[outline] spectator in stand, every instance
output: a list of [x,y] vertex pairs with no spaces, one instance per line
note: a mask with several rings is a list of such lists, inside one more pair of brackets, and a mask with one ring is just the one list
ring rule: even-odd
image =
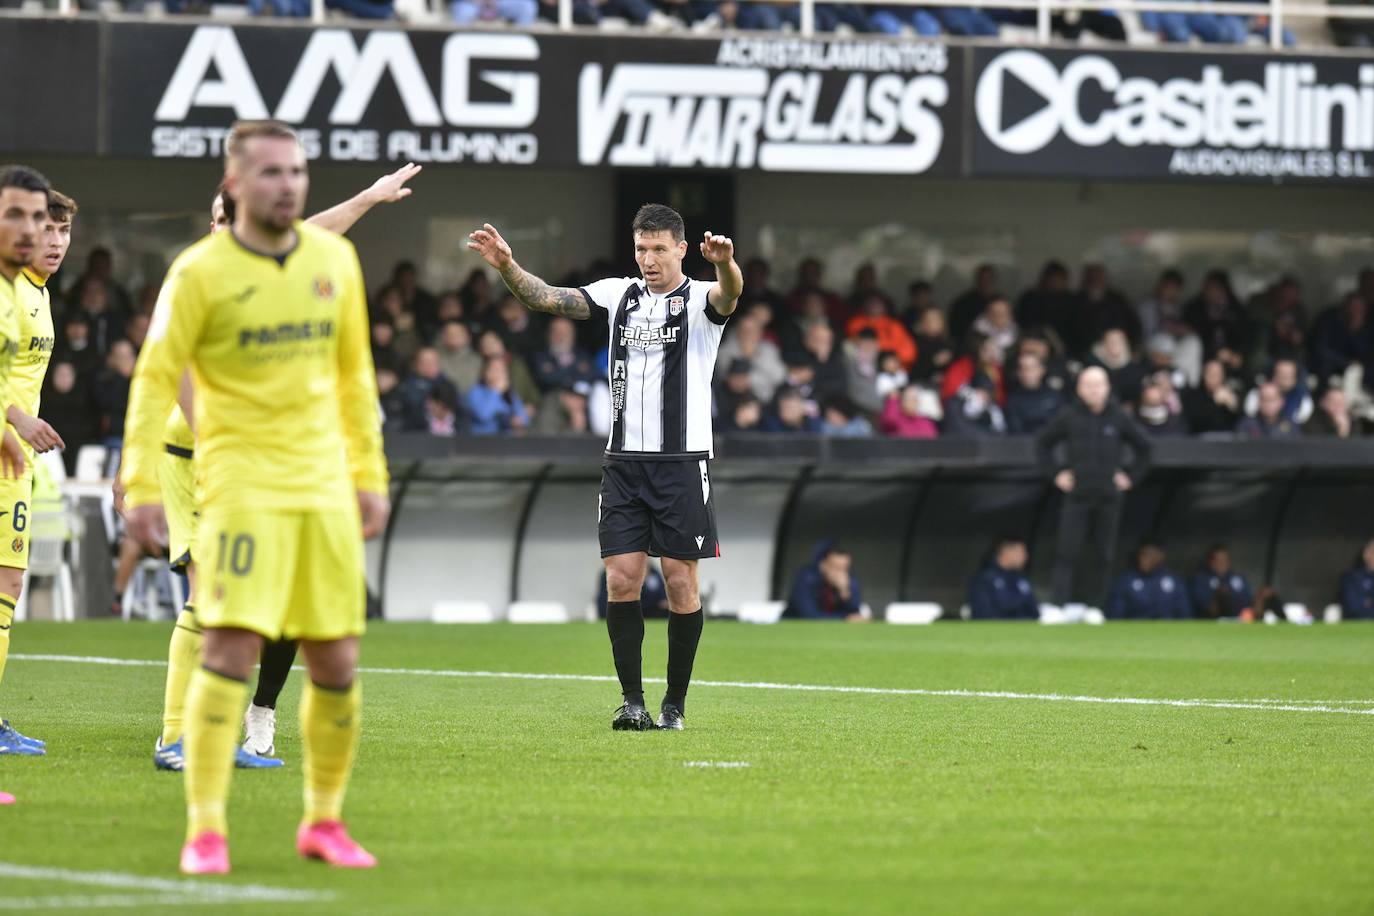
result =
[[442,374],[452,381],[461,395],[465,395],[480,379],[483,359],[472,347],[471,333],[465,324],[457,320],[451,320],[444,323],[439,334],[437,347]]
[[[411,261],[401,261],[394,267],[390,287],[396,290],[399,295],[401,308],[412,316],[416,324],[421,327],[432,327],[436,324],[438,300],[433,294],[419,286],[417,269]],[[512,0],[501,0],[501,2],[512,2]],[[398,331],[402,330],[398,324]]]
[[1151,347],[1162,346],[1165,339],[1172,343],[1171,357],[1173,364],[1184,376],[1184,385],[1196,386],[1200,380],[1203,357],[1202,342],[1185,321],[1182,298],[1184,277],[1178,270],[1170,269],[1163,271],[1157,281],[1152,298],[1140,304],[1138,309],[1143,335]]
[[840,438],[866,438],[873,435],[873,427],[870,421],[860,413],[848,399],[841,397],[831,397],[821,403],[821,424],[820,431],[823,435]]
[[751,394],[746,394],[734,403],[733,411],[727,415],[723,415],[721,429],[728,432],[761,432],[764,419],[763,405]]
[[401,387],[399,376],[389,367],[377,367],[376,374],[380,406],[382,414],[384,432],[405,431],[407,419],[407,405],[404,391]]
[[120,339],[114,342],[105,361],[105,370],[97,376],[93,392],[95,405],[99,413],[99,422],[103,444],[110,449],[122,448],[125,415],[128,407],[130,383],[136,359],[133,347],[127,340]]
[[1240,437],[1253,439],[1270,438],[1297,438],[1302,436],[1301,428],[1284,414],[1285,400],[1280,388],[1274,382],[1264,382],[1258,388],[1258,402],[1256,415],[1243,418],[1236,429]]
[[468,393],[467,406],[471,419],[471,432],[475,435],[499,435],[519,433],[529,425],[530,418],[519,395],[512,388],[510,372],[507,363],[499,358],[487,359],[484,366],[481,381]]
[[914,366],[917,356],[916,344],[901,322],[891,316],[889,303],[881,293],[870,292],[861,300],[859,313],[848,322],[845,336],[854,340],[862,331],[871,330],[876,336],[878,349],[896,353],[908,370]]
[[1344,390],[1337,386],[1329,386],[1321,394],[1317,408],[1311,417],[1302,427],[1304,436],[1319,438],[1349,438],[1357,432],[1354,421],[1349,411]]
[[870,31],[888,35],[901,35],[906,28],[923,37],[936,37],[944,33],[941,22],[932,11],[920,7],[904,6],[882,6],[872,8],[869,18]]
[[813,257],[806,257],[800,264],[798,270],[798,282],[788,297],[788,306],[791,311],[808,319],[812,317],[805,301],[810,295],[819,296],[822,304],[825,316],[834,326],[844,327],[849,317],[847,306],[837,294],[823,286],[824,268],[820,261]]
[[750,360],[743,357],[736,357],[726,364],[723,376],[717,379],[714,396],[716,415],[726,422],[735,415],[738,405],[747,400],[757,401],[757,396],[752,392]]
[[1152,436],[1186,436],[1188,431],[1180,400],[1173,388],[1169,372],[1159,372],[1149,377],[1143,385],[1135,412],[1136,419],[1144,430]]
[[[877,270],[872,263],[864,263],[856,269],[850,295],[847,302],[851,314],[859,315],[867,313],[889,318],[894,310],[894,304],[878,284]],[[870,301],[874,296],[881,301],[882,307],[880,311],[872,312]],[[854,336],[848,330],[845,336]]]
[[849,370],[845,354],[835,346],[835,335],[828,322],[818,321],[811,324],[806,330],[804,343],[809,364],[812,369],[812,383],[817,400],[835,396],[843,396],[847,393],[849,382]]
[[115,341],[119,339],[129,311],[116,307],[110,300],[110,286],[98,277],[87,277],[77,281],[75,307],[88,316],[90,327],[90,338],[95,354],[103,360]]
[[907,328],[911,331],[913,338],[919,333],[917,326],[922,315],[929,309],[938,309],[931,284],[924,280],[915,280],[908,285],[907,294],[907,302],[902,312],[902,319]]
[[849,552],[832,540],[822,540],[814,549],[810,563],[796,574],[784,616],[801,619],[863,622],[861,584],[852,571],[852,557]]
[[880,362],[883,353],[880,349],[877,334],[870,328],[861,331],[848,343],[845,355],[846,377],[846,398],[855,409],[870,416],[877,416],[881,411],[890,388],[879,393],[879,383],[882,373]]
[[1034,434],[1047,425],[1067,402],[1062,390],[1054,388],[1048,384],[1045,363],[1039,355],[1031,352],[1023,352],[1017,360],[1016,373],[1008,394],[1005,412],[1008,432],[1015,434]]
[[917,358],[910,372],[912,380],[933,385],[954,360],[956,354],[954,344],[948,333],[944,314],[939,309],[932,306],[921,313],[915,321]]
[[829,322],[825,298],[818,292],[813,291],[803,295],[801,299],[800,311],[793,310],[791,306],[774,324],[778,345],[782,359],[789,363],[795,363],[805,353],[804,340],[806,328],[817,322]]
[[1335,376],[1342,375],[1353,363],[1369,367],[1374,361],[1374,323],[1369,322],[1368,303],[1358,292],[1352,292],[1343,299],[1340,305],[1327,310],[1317,319],[1312,332],[1309,365],[1313,373],[1324,383]]
[[[1327,21],[1333,42],[1340,47],[1364,49],[1374,48],[1374,19],[1338,17],[1332,16]],[[1331,0],[1332,5],[1369,6],[1371,0]]]
[[1014,319],[1011,304],[1006,298],[999,295],[993,297],[973,326],[974,330],[992,340],[1005,352],[1011,349],[1019,337],[1019,329]]
[[762,258],[752,257],[746,263],[743,271],[744,277],[744,288],[750,302],[766,302],[771,309],[775,317],[783,314],[787,306],[786,299],[771,286],[771,268],[768,262]]
[[92,343],[90,316],[83,310],[78,309],[68,314],[60,332],[59,339],[55,347],[54,359],[63,359],[73,364],[79,377],[89,382],[98,371],[101,364],[101,357]]
[[994,392],[994,400],[998,406],[1005,404],[1006,398],[1003,371],[1004,352],[994,341],[976,331],[970,331],[966,338],[964,355],[952,362],[942,379],[940,389],[941,401],[947,401],[953,397],[964,387],[972,385]]
[[1225,544],[1217,543],[1210,547],[1203,562],[1193,576],[1189,584],[1190,602],[1193,613],[1199,618],[1212,619],[1238,617],[1248,622],[1255,618],[1255,602],[1253,593],[1244,578],[1232,568],[1229,550]]
[[382,290],[378,297],[376,312],[378,316],[387,319],[393,328],[391,346],[402,363],[409,362],[418,350],[426,344],[414,314],[405,307],[402,293],[394,286],[388,286]]
[[[636,26],[642,26],[657,32],[669,31],[679,27],[673,18],[655,7],[647,0],[573,0],[573,22],[579,25],[598,25],[604,16],[625,20]],[[540,0],[540,17],[551,22],[558,22],[558,0]]]
[[938,426],[922,411],[922,392],[918,386],[910,385],[900,392],[889,397],[883,410],[880,422],[880,430],[884,435],[895,438],[922,439],[933,439],[939,436]]
[[752,309],[733,321],[734,331],[720,345],[717,362],[727,366],[739,359],[747,360],[750,366],[752,391],[760,401],[769,402],[788,374],[778,346],[765,339],[765,327],[758,309]]
[[1112,329],[1124,331],[1131,349],[1141,346],[1143,338],[1139,315],[1121,292],[1111,287],[1106,269],[1102,264],[1087,264],[1083,269],[1081,285],[1074,307],[1074,340],[1070,344],[1072,352],[1081,353]]
[[[1144,478],[1153,449],[1148,437],[1120,407],[1112,402],[1109,378],[1102,368],[1087,368],[1079,374],[1076,399],[1060,411],[1035,439],[1039,465],[1064,495],[1061,505],[1053,577],[1053,601],[1061,606],[1077,598],[1094,605],[1104,594],[1099,577],[1113,567],[1123,496]],[[1091,543],[1095,556],[1093,583],[1075,588],[1074,575],[1079,555],[1086,543]],[[1127,462],[1126,446],[1133,452],[1133,461]],[[1057,453],[1061,444],[1065,448],[1062,459]]]
[[990,560],[973,578],[969,585],[968,602],[971,617],[975,620],[1039,620],[1039,605],[1025,570],[1028,562],[1028,553],[1025,540],[1014,537],[1004,537],[997,542]]
[[879,372],[874,384],[876,393],[885,405],[888,397],[901,391],[911,382],[910,376],[902,366],[900,361],[896,354],[888,352],[881,352],[879,356],[878,364]]
[[539,399],[540,393],[526,361],[506,348],[504,341],[498,332],[490,330],[482,334],[478,342],[478,351],[484,361],[484,372],[486,360],[499,359],[507,364],[512,389],[521,401],[527,414],[535,412],[533,406]]
[[[1314,404],[1299,370],[1298,364],[1294,359],[1282,358],[1274,363],[1270,379],[1278,388],[1284,400],[1282,411],[1282,416],[1296,426],[1300,426],[1310,418],[1314,409]],[[1247,416],[1253,416],[1258,410],[1260,393],[1257,387],[1249,393],[1244,404],[1244,411]]]
[[1105,331],[1101,338],[1092,348],[1088,365],[1102,367],[1107,373],[1112,390],[1123,403],[1133,403],[1138,399],[1141,387],[1147,374],[1147,367],[1133,356],[1128,336],[1124,331],[1115,328]]
[[371,328],[371,349],[374,366],[390,369],[398,375],[402,374],[406,362],[395,346],[395,329],[389,317],[382,315],[373,320]]
[[[109,249],[104,247],[96,247],[90,251],[85,269],[73,285],[83,298],[94,295],[93,287],[98,286],[104,295],[100,298],[107,304],[109,310],[116,313],[122,318],[132,311],[132,302],[126,289],[114,279],[115,274],[112,255]],[[117,337],[117,333],[99,350],[103,354]],[[89,306],[82,305],[94,315],[97,311]]]
[[1121,574],[1114,583],[1105,610],[1106,616],[1111,619],[1178,620],[1191,619],[1193,615],[1187,592],[1182,581],[1165,567],[1166,556],[1160,544],[1147,541],[1137,549],[1132,569]]
[[1028,330],[1054,334],[1061,345],[1072,339],[1075,313],[1075,297],[1069,289],[1070,277],[1068,269],[1060,261],[1050,260],[1042,268],[1037,286],[1026,291],[1017,302],[1015,317],[1019,326]]
[[555,318],[547,325],[547,347],[534,355],[531,366],[535,382],[542,392],[580,391],[584,397],[598,377],[590,356],[576,347],[576,331],[572,321],[566,318]]
[[1050,388],[1065,393],[1071,390],[1077,367],[1072,367],[1055,346],[1051,338],[1040,331],[1028,331],[1018,340],[1010,355],[1009,368],[1014,371],[1017,361],[1021,355],[1033,355],[1040,359],[1045,368],[1046,383]]
[[[436,429],[436,419],[439,426],[447,426],[447,417],[452,416],[456,424],[462,413],[460,394],[453,381],[442,375],[439,352],[430,346],[419,349],[412,360],[411,373],[402,384],[401,388],[406,407],[404,428],[409,431],[428,431],[443,435],[442,429]],[[453,435],[453,428],[446,434]]]
[[475,325],[481,324],[487,320],[493,303],[490,279],[482,268],[473,268],[458,293],[461,302],[465,319]]
[[453,0],[449,7],[454,24],[465,26],[477,22],[487,23],[504,22],[520,27],[528,26],[534,22],[538,14],[538,0]]
[[60,359],[53,362],[46,378],[41,398],[43,418],[68,445],[61,455],[69,476],[74,474],[76,458],[81,445],[97,441],[100,430],[100,423],[91,395],[88,382],[80,377],[73,363]]
[[1195,435],[1214,433],[1230,433],[1235,430],[1240,418],[1241,399],[1228,379],[1225,368],[1219,360],[1210,360],[1204,365],[1201,384],[1184,392],[1183,399],[1184,414],[1189,427]]
[[951,338],[955,340],[964,340],[978,318],[982,314],[993,299],[1000,296],[999,278],[995,267],[990,264],[982,264],[975,270],[973,286],[955,299],[949,307],[947,324]]
[[524,307],[514,296],[509,295],[503,298],[496,311],[496,315],[490,327],[500,335],[508,351],[524,360],[528,363],[536,352],[544,346],[545,334],[543,317]]
[[819,432],[821,427],[819,420],[815,417],[808,415],[806,400],[798,390],[789,386],[784,386],[778,390],[772,410],[765,416],[761,430],[768,432],[801,434]]
[[1285,274],[1252,299],[1250,306],[1250,323],[1259,333],[1252,334],[1249,361],[1256,364],[1287,358],[1303,362],[1307,351],[1306,329],[1309,323],[1303,302],[1301,285],[1294,277]]
[[980,373],[943,402],[943,415],[942,436],[959,436],[1004,435],[1007,431],[1005,416],[996,399],[997,392],[992,380]]
[[1364,546],[1361,554],[1353,568],[1343,574],[1340,583],[1340,591],[1342,614],[1343,620],[1374,620],[1374,540],[1370,540]]
[[1205,276],[1201,292],[1187,303],[1184,310],[1184,319],[1197,333],[1203,345],[1205,357],[1220,359],[1230,373],[1240,371],[1244,364],[1244,354],[1248,351],[1246,322],[1244,311],[1232,290],[1228,275],[1222,270],[1212,270]]
[[471,332],[466,319],[466,311],[459,293],[455,291],[451,291],[439,296],[436,314],[437,325],[431,328],[422,326],[421,330],[427,340],[438,341],[444,325],[450,322],[456,322],[461,324]]

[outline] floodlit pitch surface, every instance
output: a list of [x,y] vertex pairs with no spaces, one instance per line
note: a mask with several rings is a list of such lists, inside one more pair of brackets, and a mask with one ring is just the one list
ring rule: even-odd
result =
[[[19,804],[1,811],[0,908],[87,912],[383,913],[1371,913],[1374,900],[1374,626],[1254,627],[1196,624],[1055,628],[1012,625],[865,626],[794,624],[766,627],[708,622],[696,675],[684,733],[613,733],[607,725],[617,700],[604,630],[587,624],[556,627],[374,625],[364,650],[365,730],[347,811],[352,830],[382,861],[374,873],[342,873],[296,859],[292,842],[301,791],[296,674],[283,699],[277,745],[287,770],[237,773],[231,801],[233,876],[186,882],[174,871],[182,832],[181,775],[153,771],[168,626],[110,623],[17,625],[0,708],[21,730],[49,741],[46,759],[0,759],[0,788],[19,795]],[[665,658],[663,624],[649,625],[645,672],[660,676]],[[871,688],[863,691],[796,689],[795,685]],[[503,674],[585,676],[581,678],[515,678]]]

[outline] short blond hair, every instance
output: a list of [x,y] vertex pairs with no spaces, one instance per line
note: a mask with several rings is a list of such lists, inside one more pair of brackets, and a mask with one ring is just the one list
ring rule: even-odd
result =
[[281,121],[275,120],[237,121],[231,129],[225,143],[226,169],[233,161],[242,158],[245,145],[249,140],[262,137],[291,140],[299,144],[300,140],[293,128]]
[[49,192],[48,199],[48,214],[50,219],[58,223],[63,223],[73,220],[78,211],[78,206],[74,199],[54,189]]

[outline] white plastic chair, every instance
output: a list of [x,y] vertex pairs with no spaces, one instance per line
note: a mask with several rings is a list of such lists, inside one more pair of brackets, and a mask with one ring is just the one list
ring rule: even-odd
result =
[[745,601],[740,604],[738,611],[739,622],[758,624],[774,624],[779,621],[786,607],[786,602],[780,601]]
[[109,453],[105,447],[100,445],[88,444],[81,447],[77,454],[74,478],[81,481],[99,481],[104,479],[104,466]]
[[927,625],[933,623],[943,615],[943,607],[935,602],[895,602],[888,605],[884,615],[887,623],[905,625]]
[[75,595],[71,567],[64,554],[64,548],[70,536],[79,537],[81,525],[79,518],[62,510],[34,513],[30,518],[32,534],[29,545],[28,567],[25,571],[22,588],[15,610],[15,620],[26,621],[32,576],[49,577],[53,579],[53,620],[61,622],[75,621]]
[[170,571],[166,559],[147,557],[140,561],[126,586],[122,599],[122,617],[125,622],[131,621],[136,608],[141,611],[141,615],[145,620],[152,621],[162,619],[159,584],[166,581],[172,609],[169,618],[173,618],[185,602],[181,578]]
[[432,609],[431,619],[434,624],[475,624],[494,623],[497,618],[492,608],[488,603],[479,601],[437,601]]
[[511,624],[555,624],[568,623],[571,619],[567,608],[561,602],[541,601],[518,601],[511,604],[507,610],[506,619]]
[[1337,624],[1341,622],[1343,618],[1343,613],[1341,604],[1333,603],[1326,606],[1323,613],[1323,622],[1327,624]]

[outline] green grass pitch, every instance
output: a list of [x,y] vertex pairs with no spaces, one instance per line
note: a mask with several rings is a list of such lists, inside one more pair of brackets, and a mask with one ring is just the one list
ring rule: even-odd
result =
[[[184,885],[175,870],[183,823],[181,776],[154,771],[150,754],[159,726],[164,668],[27,659],[38,654],[164,660],[168,626],[99,623],[16,625],[0,710],[23,731],[49,741],[46,759],[0,759],[0,787],[20,797],[1,813],[0,906],[48,912],[217,912],[323,914],[1199,913],[1374,913],[1374,627],[1254,627],[1170,624],[1063,628],[986,625],[915,627],[708,623],[695,673],[700,680],[1148,698],[1286,701],[1342,711],[1120,705],[1006,697],[897,695],[698,685],[689,696],[686,733],[612,733],[608,722],[619,697],[612,683],[375,672],[364,675],[365,727],[347,810],[352,830],[382,861],[373,873],[342,873],[296,859],[292,845],[301,792],[295,674],[283,701],[277,745],[286,770],[237,773],[230,805],[233,875]],[[364,643],[365,668],[608,675],[610,650],[601,627],[448,627],[375,624]],[[666,656],[663,625],[649,625],[645,674],[660,677]],[[284,901],[282,889],[314,891],[312,899]]]

